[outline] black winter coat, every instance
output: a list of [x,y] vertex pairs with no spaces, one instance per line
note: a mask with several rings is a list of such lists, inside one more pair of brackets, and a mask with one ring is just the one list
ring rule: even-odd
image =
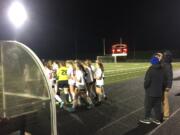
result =
[[150,66],[146,73],[145,77],[144,82],[145,93],[149,96],[154,97],[162,97],[164,82],[165,84],[165,74],[164,70],[160,64],[156,64],[158,65],[154,65]]

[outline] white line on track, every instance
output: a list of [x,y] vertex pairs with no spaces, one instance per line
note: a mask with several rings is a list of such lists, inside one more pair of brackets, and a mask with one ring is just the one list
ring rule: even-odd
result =
[[74,114],[71,113],[70,116],[74,118],[76,120],[83,125],[86,125],[78,115]]
[[121,120],[128,117],[133,114],[143,109],[145,107],[141,107],[133,111],[122,117],[121,117],[118,119],[114,121],[113,121],[105,126],[99,129],[97,132],[100,131],[102,131],[107,128],[115,124]]
[[176,114],[180,112],[180,108],[178,109],[171,115],[169,119],[165,121],[160,125],[148,134],[149,135],[151,135],[157,131],[157,130],[168,122],[170,118],[174,117]]

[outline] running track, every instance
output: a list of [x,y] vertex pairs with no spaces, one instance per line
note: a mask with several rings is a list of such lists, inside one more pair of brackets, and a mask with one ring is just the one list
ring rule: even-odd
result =
[[[144,100],[143,77],[139,77],[139,78],[126,81],[111,86],[105,87],[108,95],[108,100],[104,102],[101,106],[96,107],[91,110],[80,110],[75,113],[69,113],[63,110],[57,109],[58,125],[58,134],[61,135],[142,135],[147,134],[153,130],[157,131],[159,127],[153,124],[149,125],[143,125],[138,122],[138,120],[143,118],[144,109],[143,104]],[[170,93],[171,112],[175,112],[180,106],[180,97],[174,95],[180,92],[180,80],[176,79],[174,82],[173,89]],[[180,77],[180,71],[174,72],[174,77],[176,78]]]

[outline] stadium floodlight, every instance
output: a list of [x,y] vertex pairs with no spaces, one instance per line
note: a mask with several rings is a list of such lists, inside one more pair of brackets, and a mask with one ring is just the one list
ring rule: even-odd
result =
[[8,13],[9,20],[10,20],[13,25],[17,28],[19,28],[24,24],[27,19],[27,13],[22,3],[21,3],[17,1],[16,1],[14,2],[13,2],[9,8]]

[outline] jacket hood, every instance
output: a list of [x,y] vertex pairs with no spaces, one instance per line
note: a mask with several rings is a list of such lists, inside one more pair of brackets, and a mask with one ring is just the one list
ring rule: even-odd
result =
[[173,57],[171,52],[169,51],[165,51],[164,53],[163,62],[167,63],[171,63],[172,61],[172,57]]

